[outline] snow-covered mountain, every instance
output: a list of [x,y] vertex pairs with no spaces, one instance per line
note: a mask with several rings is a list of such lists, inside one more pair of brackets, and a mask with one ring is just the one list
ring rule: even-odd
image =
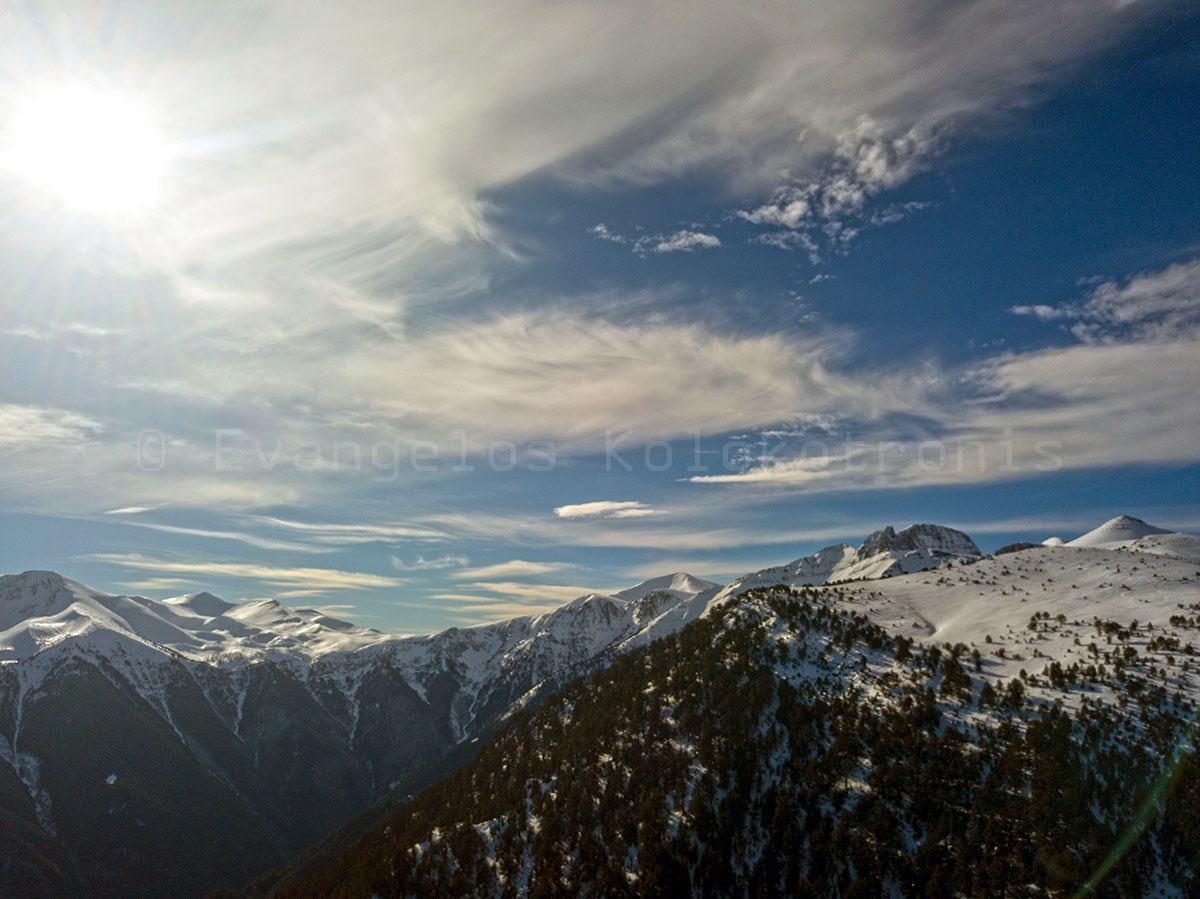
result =
[[1071,541],[1067,545],[1078,547],[1093,547],[1116,548],[1148,536],[1170,534],[1169,530],[1157,527],[1139,519],[1124,514],[1110,520],[1089,532]]
[[54,573],[36,571],[0,578],[0,895],[20,895],[13,883],[58,884],[60,896],[202,895],[217,887],[244,882],[266,867],[277,865],[396,788],[416,788],[435,775],[450,752],[487,732],[498,720],[661,630],[675,631],[705,609],[691,601],[718,586],[683,574],[652,580],[615,596],[590,594],[542,615],[412,637],[395,637],[269,600],[235,605],[205,593],[160,600],[103,593]]
[[983,555],[971,538],[963,532],[934,524],[914,524],[897,532],[890,526],[873,533],[856,550],[845,543],[833,545],[783,566],[771,567],[739,578],[717,593],[712,600],[718,601],[756,587],[780,585],[809,586],[867,579],[878,579],[935,568],[954,562],[973,562]]
[[326,616],[312,609],[291,610],[270,599],[242,604],[229,603],[205,592],[159,601],[143,597],[106,594],[52,572],[33,571],[0,577],[0,662],[24,660],[64,642],[122,641],[131,652],[137,646],[150,655],[167,650],[189,658],[204,659],[237,656],[246,660],[287,657],[311,658],[337,651],[352,651],[389,639],[387,635]]
[[[451,754],[480,742],[513,711],[538,703],[576,676],[602,668],[624,652],[672,634],[753,590],[778,586],[841,585],[841,603],[897,636],[980,648],[984,672],[1007,677],[1050,658],[1083,663],[1096,622],[1165,622],[1197,598],[1200,537],[1170,533],[1131,519],[1117,519],[1092,532],[1099,545],[1037,546],[985,559],[966,533],[928,523],[874,532],[857,549],[844,544],[719,585],[679,572],[610,594],[591,593],[544,614],[424,636],[396,637],[269,600],[235,605],[203,592],[165,600],[106,594],[47,571],[0,577],[0,894],[20,875],[34,883],[61,882],[61,895],[197,895],[279,863],[381,797],[431,782]],[[181,790],[199,799],[177,802]]]
[[[470,764],[404,806],[329,866],[285,887],[280,899],[447,895],[495,899],[511,895],[998,896],[1029,895],[1196,896],[1200,763],[1194,750],[1200,682],[1194,655],[1200,636],[1200,537],[1150,532],[1114,547],[1024,545],[980,560],[880,579],[799,588],[769,584],[776,576],[827,577],[853,551],[841,546],[729,585],[689,627],[563,689],[532,715],[514,720]],[[886,531],[862,551],[868,559],[896,543]]]

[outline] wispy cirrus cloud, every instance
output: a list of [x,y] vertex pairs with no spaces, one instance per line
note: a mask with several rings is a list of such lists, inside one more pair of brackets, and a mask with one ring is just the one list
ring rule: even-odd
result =
[[619,519],[640,518],[664,513],[660,510],[654,509],[639,501],[595,501],[586,503],[560,506],[554,509],[555,515],[560,518],[572,519],[598,517]]
[[368,573],[309,567],[282,567],[251,563],[194,561],[179,561],[152,557],[136,553],[97,553],[84,555],[79,558],[134,570],[150,572],[161,577],[166,577],[176,586],[183,584],[201,584],[208,578],[227,578],[247,580],[277,588],[280,596],[290,597],[313,596],[335,591],[398,587],[406,582],[402,579]]
[[1122,282],[1106,281],[1089,290],[1084,300],[1059,306],[1019,306],[1011,311],[1049,322],[1067,321],[1079,343],[1021,353],[1001,353],[958,371],[939,371],[931,382],[957,386],[928,396],[922,417],[904,421],[896,416],[858,424],[854,439],[819,433],[795,440],[789,450],[736,471],[697,475],[692,482],[822,491],[982,482],[1054,471],[1147,463],[1185,464],[1200,461],[1200,401],[1193,386],[1200,381],[1200,262],[1192,261],[1141,274]]
[[184,526],[122,518],[119,523],[129,526],[175,535],[238,542],[257,549],[313,553],[328,552],[329,547],[317,547],[301,542],[273,539],[244,531],[214,529]]
[[568,585],[542,584],[527,584],[516,582],[479,582],[462,585],[463,590],[472,592],[439,592],[432,597],[446,604],[447,611],[458,620],[473,623],[506,619],[523,616],[535,616],[547,613],[567,602],[591,592],[588,588]]
[[446,534],[438,529],[417,524],[395,523],[360,523],[306,522],[269,516],[243,516],[246,520],[299,534],[314,542],[337,546],[376,542],[394,542],[412,540],[435,541],[445,539]]
[[110,515],[136,515],[162,508],[161,506],[128,506],[108,510],[103,514]]
[[1092,289],[1083,301],[1058,305],[1021,305],[1010,308],[1012,313],[1048,322],[1059,321],[1071,323],[1070,332],[1086,344],[1138,341],[1168,341],[1194,334],[1200,329],[1200,259],[1188,262],[1175,264],[1161,271],[1141,273],[1124,281],[1106,280]]
[[[498,242],[482,195],[489,189],[553,167],[576,183],[648,183],[697,172],[715,173],[741,195],[783,190],[758,208],[779,207],[779,223],[797,222],[799,200],[830,221],[922,168],[941,135],[966,118],[993,115],[1024,99],[1037,83],[1136,24],[1146,4],[1051,0],[1032,5],[976,0],[947,7],[865,0],[834,4],[805,0],[787,5],[751,0],[734,11],[671,0],[635,10],[613,4],[567,4],[551,9],[533,0],[508,0],[485,6],[458,0],[428,5],[359,0],[327,7],[276,2],[201,8],[178,2],[113,10],[113,32],[130,36],[108,51],[155,90],[151,99],[185,148],[190,166],[175,186],[181,203],[164,241],[189,262],[272,260],[258,274],[279,273],[282,254],[300,268],[375,291],[396,268],[417,271],[422,257],[456,242]],[[0,45],[3,59],[21,59],[21,48],[53,58],[79,48],[79,36],[64,25],[14,13]],[[29,75],[13,64],[2,74],[18,88]],[[76,21],[69,4],[60,21]],[[186,121],[167,113],[188,108]]]
[[32,405],[0,404],[0,448],[11,450],[50,448],[57,446],[79,446],[96,438],[105,430],[102,424],[86,415],[64,409]]
[[391,556],[391,563],[393,567],[402,572],[435,571],[460,568],[469,564],[469,559],[465,556],[457,556],[445,555],[440,557],[426,558],[419,555],[415,561],[409,562],[395,556]]
[[495,578],[528,577],[536,577],[559,572],[571,566],[564,563],[536,562],[516,559],[492,565],[466,569],[454,573],[452,577],[459,580],[487,580]]

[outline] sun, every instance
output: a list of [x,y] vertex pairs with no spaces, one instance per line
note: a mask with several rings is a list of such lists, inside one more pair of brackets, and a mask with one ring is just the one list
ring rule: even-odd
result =
[[169,160],[168,144],[148,113],[132,96],[80,84],[49,89],[23,96],[12,106],[0,158],[11,173],[74,211],[100,217],[121,217],[146,213],[157,203]]

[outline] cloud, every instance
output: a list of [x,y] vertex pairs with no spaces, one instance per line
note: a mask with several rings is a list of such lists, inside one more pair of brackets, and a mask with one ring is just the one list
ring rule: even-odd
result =
[[122,520],[118,523],[125,525],[156,531],[162,533],[211,539],[234,541],[259,549],[302,552],[327,552],[329,548],[315,548],[310,545],[291,541],[276,540],[241,531],[216,530],[202,528],[178,526],[137,520]]
[[446,592],[434,594],[432,598],[452,605],[448,611],[451,616],[467,624],[510,619],[525,616],[535,617],[547,613],[564,604],[593,591],[584,587],[565,585],[533,585],[510,582],[480,582],[462,585],[465,590],[475,590],[480,592]]
[[1124,281],[1103,281],[1093,288],[1084,301],[1056,306],[1040,305],[1013,306],[1010,311],[1017,315],[1034,317],[1042,321],[1072,321],[1071,333],[1084,343],[1111,343],[1121,341],[1157,341],[1177,339],[1200,331],[1200,259],[1188,262],[1176,264],[1158,272],[1142,273]]
[[563,563],[532,562],[521,560],[513,560],[502,563],[469,569],[454,573],[451,577],[462,580],[484,580],[494,578],[517,577],[533,577],[558,572],[570,566]]
[[118,581],[121,585],[131,590],[143,591],[147,593],[171,593],[176,596],[176,591],[186,591],[194,582],[186,578],[164,577],[152,577],[148,578],[138,578]]
[[9,404],[0,404],[0,449],[11,450],[33,450],[67,446],[80,446],[93,440],[104,431],[103,425],[87,416],[66,410],[46,407]]
[[467,587],[485,591],[503,596],[544,603],[561,604],[591,592],[588,588],[574,585],[530,584],[519,582],[510,582],[484,581],[466,585]]
[[589,229],[589,232],[598,239],[614,243],[623,244],[627,244],[631,241],[622,235],[611,231],[604,223],[600,223]]
[[[1196,446],[1200,446],[1200,403],[1191,384],[1200,383],[1200,339],[1188,338],[1168,342],[1084,345],[996,357],[970,373],[971,388],[952,397],[920,419],[860,424],[850,441],[843,437],[794,443],[787,450],[742,470],[694,476],[693,483],[821,492],[907,488],[930,485],[976,483],[1016,478],[1035,478],[1044,473],[1138,464],[1185,464],[1197,462]],[[1156,365],[1146,365],[1148,352],[1153,352]]]
[[662,232],[650,235],[643,235],[634,239],[611,230],[602,222],[589,229],[589,233],[600,240],[623,245],[630,245],[634,253],[643,256],[651,253],[660,255],[677,252],[692,252],[698,249],[713,249],[721,246],[721,241],[717,236],[688,228],[669,233]]
[[512,513],[502,514],[476,513],[451,520],[444,516],[434,516],[433,521],[463,539],[541,547],[625,548],[695,552],[793,544],[823,538],[833,525],[827,524],[818,529],[781,527],[776,517],[764,517],[764,496],[749,496],[744,503],[735,495],[695,490],[665,510],[666,514],[630,519],[615,519],[603,516],[547,519],[543,516],[524,516]]
[[[445,556],[428,559],[419,556],[414,562],[407,562],[393,555],[391,561],[392,566],[401,572],[427,571],[442,570],[452,568],[460,568],[469,564],[469,559],[464,556]],[[461,576],[457,574],[453,576]]]
[[554,511],[557,517],[570,519],[594,517],[617,518],[639,518],[653,515],[662,514],[660,510],[653,509],[640,502],[634,501],[597,501],[587,503],[559,506]]
[[348,612],[354,612],[356,618],[364,617],[358,611],[358,606],[351,604],[324,604],[316,606],[306,607],[325,616],[335,618],[341,618]]
[[437,541],[445,539],[447,535],[437,529],[416,524],[386,523],[356,523],[352,524],[332,523],[302,522],[269,516],[242,516],[247,520],[298,533],[315,542],[335,546],[345,546],[377,542],[397,542],[411,540]]
[[250,563],[187,561],[174,561],[150,557],[136,553],[97,553],[82,556],[81,559],[169,576],[172,583],[179,584],[186,578],[192,584],[211,577],[242,579],[276,587],[280,596],[292,597],[316,595],[331,591],[394,587],[403,585],[405,580],[368,573],[309,567],[279,567]]
[[[700,325],[662,322],[629,323],[559,312],[537,315],[521,313],[427,334],[407,343],[362,347],[316,369],[324,381],[308,383],[303,371],[294,370],[284,387],[305,389],[311,399],[353,396],[380,421],[445,433],[461,428],[485,450],[495,440],[551,440],[561,449],[576,446],[602,448],[628,430],[626,445],[699,431],[708,434],[836,408],[865,412],[911,399],[909,387],[887,377],[864,379],[839,373],[834,366],[846,347],[845,335],[811,334],[795,338],[718,333]],[[264,371],[252,373],[263,390],[276,378]]]
[[786,450],[739,470],[696,476],[693,483],[818,491],[910,487],[934,484],[982,482],[1014,477],[1035,477],[1041,472],[1138,464],[1189,464],[1200,460],[1200,399],[1194,387],[1200,380],[1200,262],[1189,262],[1092,287],[1082,301],[1056,306],[1015,306],[1012,312],[1049,321],[1070,320],[1079,343],[1023,353],[1000,353],[968,369],[932,372],[921,416],[896,414],[856,425],[853,437],[797,438],[786,443]]
[[864,226],[878,227],[894,223],[929,204],[915,201],[866,212],[869,201],[878,194],[905,181],[931,161],[939,144],[932,131],[924,125],[917,124],[901,135],[889,135],[874,120],[864,117],[850,130],[838,136],[832,159],[817,179],[777,187],[768,201],[749,210],[741,210],[736,214],[747,223],[778,229],[758,236],[756,241],[784,249],[805,249],[814,265],[820,263],[824,251],[843,252]]
[[[112,46],[83,45],[71,24],[87,14],[85,0],[69,0],[55,21],[13,10],[0,43],[0,82],[14,89],[61,73],[29,71],[28,59],[87,58],[92,68],[119,73],[146,96],[179,150],[171,190],[174,207],[153,238],[179,270],[255,260],[259,284],[288,271],[318,271],[375,290],[456,242],[505,244],[489,220],[488,192],[534,173],[553,172],[577,184],[650,183],[698,173],[721,180],[742,197],[779,189],[805,192],[819,216],[836,217],[919,171],[937,147],[937,138],[967,119],[991,116],[1027,99],[1034,87],[1135,25],[1157,5],[1054,0],[1028,4],[981,0],[952,4],[855,0],[844,2],[749,0],[734,9],[669,0],[648,6],[499,0],[487,5],[456,0],[435,4],[354,0],[338,4],[251,3],[128,5],[111,12]],[[781,224],[796,220],[786,193],[763,205],[782,204]]]
[[676,252],[692,252],[697,249],[708,249],[720,247],[722,242],[714,235],[685,229],[666,235],[662,234],[640,239],[635,243],[635,252],[652,252],[658,254],[664,254]]

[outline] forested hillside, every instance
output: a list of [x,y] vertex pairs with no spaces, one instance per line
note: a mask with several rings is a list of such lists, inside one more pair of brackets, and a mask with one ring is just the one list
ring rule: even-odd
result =
[[[1069,896],[1194,895],[1200,838],[1200,769],[1194,751],[1194,699],[1154,684],[1190,662],[1190,647],[1173,638],[1149,639],[1144,653],[1106,649],[1100,667],[1047,665],[1041,672],[1001,681],[981,675],[984,659],[965,645],[920,645],[882,629],[844,603],[839,588],[753,590],[686,628],[572,685],[535,711],[521,712],[471,764],[419,795],[328,868],[282,892],[284,897],[512,896]],[[1171,624],[1192,631],[1197,619],[1180,615]]]

